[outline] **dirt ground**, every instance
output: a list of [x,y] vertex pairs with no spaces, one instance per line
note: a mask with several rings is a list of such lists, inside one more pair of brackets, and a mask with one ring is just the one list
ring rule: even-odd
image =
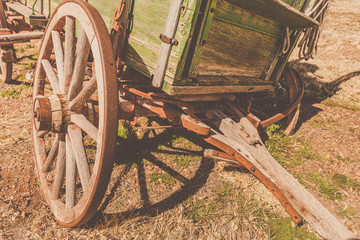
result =
[[[86,225],[72,229],[64,229],[57,224],[44,199],[36,177],[33,160],[31,133],[31,115],[32,79],[39,42],[16,45],[19,62],[14,67],[13,77],[15,82],[11,84],[0,82],[0,239],[186,239],[317,239],[310,226],[294,227],[281,205],[261,183],[245,170],[202,158],[202,150],[209,147],[195,135],[182,130],[167,130],[155,136],[146,132],[130,133],[119,143],[118,156],[123,156],[115,160],[113,173],[107,193],[97,215]],[[359,34],[360,24],[360,0],[334,0],[325,22],[317,57],[308,61],[298,61],[294,55],[290,64],[300,72],[305,81],[306,91],[302,104],[299,122],[295,134],[289,137],[274,134],[278,151],[274,153],[281,164],[290,172],[357,236],[360,236],[360,42]]]

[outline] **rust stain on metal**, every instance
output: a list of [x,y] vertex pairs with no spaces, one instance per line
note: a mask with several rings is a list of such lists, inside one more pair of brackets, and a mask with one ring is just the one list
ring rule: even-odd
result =
[[299,214],[289,202],[287,199],[278,187],[260,171],[252,164],[245,158],[241,155],[235,152],[232,148],[210,136],[211,137],[205,138],[204,139],[205,141],[211,144],[234,157],[234,159],[238,161],[239,163],[250,171],[269,189],[275,196],[283,206],[287,212],[292,218],[293,220],[296,224],[300,224],[302,221],[302,219]]

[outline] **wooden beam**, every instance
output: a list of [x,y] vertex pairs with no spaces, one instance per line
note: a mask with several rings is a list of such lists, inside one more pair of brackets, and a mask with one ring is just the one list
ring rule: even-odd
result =
[[[160,48],[159,56],[158,58],[154,76],[152,83],[153,87],[161,87],[163,82],[168,63],[168,62],[170,55],[172,46],[173,45],[168,43],[162,42]],[[167,37],[168,38],[174,38],[176,33],[177,27],[179,21],[181,9],[183,1],[184,0],[172,0],[167,21],[163,35]]]
[[272,91],[274,88],[274,86],[269,84],[270,85],[265,85],[245,86],[237,85],[215,86],[172,86],[168,88],[170,89],[165,91],[170,95],[192,95],[209,94],[213,94],[230,93],[253,92]]
[[[355,236],[308,191],[289,173],[275,160],[265,147],[263,143],[257,144],[248,144],[246,140],[238,132],[238,128],[236,128],[234,122],[228,118],[223,118],[218,115],[214,114],[212,116],[215,124],[218,126],[223,135],[213,132],[211,137],[231,148],[236,152],[245,158],[278,187],[294,208],[311,226],[316,231],[325,239],[355,239]],[[249,131],[249,135],[256,133],[257,129],[249,124],[246,130]],[[245,117],[243,121],[248,121]]]

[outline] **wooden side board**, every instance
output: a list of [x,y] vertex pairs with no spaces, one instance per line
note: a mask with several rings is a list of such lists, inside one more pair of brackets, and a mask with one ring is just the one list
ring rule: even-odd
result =
[[165,81],[163,89],[167,94],[172,95],[199,95],[225,93],[246,93],[255,92],[272,91],[274,90],[274,86],[269,84],[267,85],[236,85],[214,86],[175,86],[168,84]]
[[[252,11],[270,19],[272,19],[280,24],[293,28],[297,28],[301,29],[307,27],[319,25],[319,22],[309,17],[303,13],[299,11],[304,4],[305,0],[296,1],[288,0],[254,0],[250,1],[246,0],[230,0],[230,2],[245,9]],[[291,7],[293,4],[295,8]]]

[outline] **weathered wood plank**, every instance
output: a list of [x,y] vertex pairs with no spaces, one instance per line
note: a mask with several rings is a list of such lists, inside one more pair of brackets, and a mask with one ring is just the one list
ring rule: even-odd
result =
[[[157,87],[161,87],[164,79],[165,73],[167,68],[172,46],[172,44],[162,42],[161,45],[158,58],[156,67],[152,83],[153,86]],[[179,20],[183,0],[172,0],[165,28],[163,34],[165,37],[173,39],[175,36]]]
[[265,67],[271,59],[273,52],[277,50],[277,46],[278,40],[274,37],[251,30],[225,22],[214,19],[202,55],[196,75],[221,75],[225,73],[232,76],[245,76],[256,78],[260,78]]
[[76,56],[74,64],[74,69],[71,78],[71,82],[69,90],[68,97],[71,100],[76,97],[77,93],[78,94],[82,87],[85,74],[85,70],[90,50],[90,44],[86,34],[81,25],[79,25],[78,38],[76,49]]
[[65,44],[64,65],[64,77],[63,86],[61,86],[62,93],[63,93],[67,94],[68,92],[71,81],[73,70],[74,69],[75,55],[76,42],[75,37],[76,26],[75,19],[71,17],[66,17],[65,30]]
[[250,10],[259,14],[265,17],[272,19],[277,22],[286,26],[293,28],[302,28],[316,26],[320,24],[317,21],[307,16],[303,13],[296,9],[290,6],[285,2],[281,0],[254,0],[250,1],[246,0],[230,0],[230,2],[239,6],[245,9]]
[[85,86],[76,97],[76,98],[71,101],[68,106],[70,110],[78,110],[82,108],[86,102],[96,90],[97,88],[97,82],[95,74],[88,82]]
[[75,159],[83,191],[85,191],[90,179],[90,171],[84,147],[82,137],[82,133],[80,128],[75,125],[70,125],[72,126],[68,126],[69,139],[71,140],[71,145],[72,149]]
[[66,135],[66,192],[65,190],[66,196],[66,209],[71,209],[75,204],[76,184],[76,163],[71,145],[71,141],[68,135]]
[[64,134],[60,135],[59,133],[59,147],[58,151],[56,164],[55,169],[55,176],[54,181],[51,192],[51,198],[55,200],[55,199],[59,199],[62,187],[64,180],[65,175],[66,153],[66,147]]
[[274,86],[269,84],[270,85],[248,86],[235,85],[219,86],[174,86],[168,85],[167,87],[163,88],[164,91],[170,95],[192,95],[207,94],[226,93],[230,93],[251,92],[268,91],[272,91],[274,88]]
[[98,130],[92,123],[88,121],[84,115],[80,114],[74,114],[76,115],[71,115],[70,120],[78,126],[90,136],[93,140],[97,141],[98,134]]
[[42,172],[48,172],[51,165],[52,165],[56,158],[58,154],[59,145],[60,141],[60,134],[56,134],[56,136],[51,148],[51,149],[44,164],[42,168]]
[[25,32],[23,33],[15,33],[11,34],[1,35],[0,42],[0,43],[3,42],[20,41],[29,41],[33,39],[41,39],[44,33],[42,32]]
[[229,94],[212,94],[200,95],[194,94],[196,95],[182,95],[174,96],[176,100],[177,99],[182,101],[193,102],[201,102],[212,101],[217,102],[225,100],[234,101],[236,97],[235,95]]
[[55,94],[60,94],[59,80],[58,80],[57,76],[52,67],[50,61],[46,59],[42,59],[41,62],[46,73],[46,75]]
[[[260,171],[279,187],[291,204],[298,212],[312,227],[316,231],[323,237],[326,239],[355,239],[355,236],[338,220],[309,192],[289,173],[274,159],[265,147],[264,144],[259,144],[251,145],[237,133],[237,129],[233,125],[233,121],[229,119],[216,118],[215,123],[219,124],[219,128],[225,136],[213,132],[212,137],[219,141],[224,143],[232,148],[236,152],[244,157],[256,167]],[[252,129],[245,129],[253,133],[258,132],[253,126]],[[245,122],[248,119],[244,118]]]
[[[64,77],[63,79],[64,71],[64,52],[62,43],[60,35],[60,32],[52,30],[54,31],[51,32],[52,36],[52,41],[53,43],[55,56],[57,69],[58,71],[58,76],[60,88],[62,88],[63,85],[64,87]],[[62,89],[59,90],[62,91]]]

